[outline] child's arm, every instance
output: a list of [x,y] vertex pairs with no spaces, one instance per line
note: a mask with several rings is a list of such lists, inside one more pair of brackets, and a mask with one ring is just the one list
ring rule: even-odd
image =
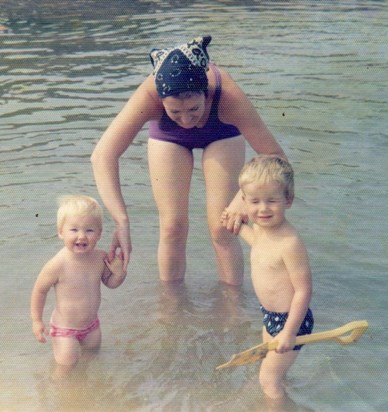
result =
[[118,257],[120,256],[116,256],[110,263],[107,257],[104,259],[105,265],[104,272],[102,276],[102,281],[107,287],[112,288],[116,288],[121,285],[124,281],[127,273],[123,271],[123,261]]
[[255,237],[254,233],[254,229],[246,223],[242,223],[238,234],[248,245],[252,246],[254,242]]
[[295,339],[308,309],[312,294],[312,280],[311,273],[307,251],[302,241],[298,238],[290,245],[285,250],[283,259],[294,290],[294,294],[291,303],[287,320],[283,330],[278,334],[279,344],[277,350],[279,352],[292,350],[295,345]]
[[[253,228],[243,221],[242,220],[241,226],[240,226],[238,231],[234,232],[237,236],[237,233],[248,245],[252,246],[254,242],[254,232]],[[221,217],[221,222],[222,226],[229,230],[228,228],[229,222],[229,212],[225,209],[222,214]]]
[[42,319],[43,317],[43,312],[46,300],[47,294],[50,288],[57,282],[57,278],[54,274],[53,266],[52,262],[48,262],[42,270],[38,276],[32,291],[31,300],[31,312],[32,326],[33,332],[37,340],[42,343],[46,342],[45,336],[48,332]]

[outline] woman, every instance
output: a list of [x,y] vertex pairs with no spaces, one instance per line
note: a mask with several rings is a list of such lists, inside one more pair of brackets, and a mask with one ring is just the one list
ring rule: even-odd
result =
[[[209,62],[209,57],[206,49],[212,38],[208,36],[195,38],[191,42],[169,49],[153,49],[150,54],[154,70],[137,89],[100,139],[92,155],[92,162],[95,179],[101,198],[116,223],[110,254],[111,259],[119,247],[126,271],[132,247],[130,237],[129,220],[121,190],[119,176],[119,159],[145,124],[150,121],[148,148],[148,160],[153,192],[160,216],[160,236],[158,252],[160,279],[164,281],[183,281],[186,265],[186,245],[188,230],[189,187],[193,169],[193,148],[203,148],[202,162],[206,188],[206,198],[208,225],[216,257],[220,281],[233,285],[241,285],[243,278],[243,253],[237,237],[230,232],[238,233],[243,218],[241,197],[238,191],[238,174],[244,163],[246,140],[257,153],[275,154],[285,157],[283,151],[261,119],[250,101],[227,73]],[[220,216],[227,204],[229,213],[227,230],[221,225]]]

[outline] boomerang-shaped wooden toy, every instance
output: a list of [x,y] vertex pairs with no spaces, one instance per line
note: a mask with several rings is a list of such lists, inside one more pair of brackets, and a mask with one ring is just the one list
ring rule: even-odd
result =
[[[341,344],[346,345],[357,341],[363,334],[368,327],[368,323],[365,319],[348,323],[340,327],[327,331],[306,335],[296,337],[296,345],[315,343],[326,341],[335,341]],[[228,362],[217,366],[217,370],[233,366],[237,366],[255,363],[256,362],[265,358],[268,351],[275,350],[278,344],[278,341],[274,340],[269,342],[258,345],[247,350],[234,355],[231,358]],[[345,335],[350,332],[350,334]]]

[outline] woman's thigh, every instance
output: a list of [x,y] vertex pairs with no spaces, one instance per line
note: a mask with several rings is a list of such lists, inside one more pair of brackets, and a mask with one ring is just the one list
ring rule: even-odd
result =
[[244,137],[240,136],[234,138],[224,139],[213,143],[206,147],[203,154],[203,168],[206,185],[206,193],[208,216],[209,222],[220,222],[220,217],[223,209],[229,204],[236,194],[239,189],[238,182],[238,176],[245,160],[245,142]]
[[154,139],[148,139],[148,158],[151,182],[153,193],[159,212],[161,219],[174,219],[187,218],[188,210],[188,203],[190,184],[193,168],[193,154],[186,148],[173,143],[161,141]]

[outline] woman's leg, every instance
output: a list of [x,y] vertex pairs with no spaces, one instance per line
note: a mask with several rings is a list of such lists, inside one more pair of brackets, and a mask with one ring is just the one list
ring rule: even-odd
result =
[[149,139],[148,144],[148,159],[153,193],[159,213],[160,225],[160,234],[158,256],[160,279],[164,281],[176,281],[183,280],[186,267],[186,244],[188,232],[188,220],[189,192],[193,166],[193,157],[191,151],[181,146],[172,143]]
[[239,189],[238,184],[238,175],[244,163],[245,157],[245,147],[244,138],[240,137],[226,139],[215,142],[211,144],[204,150],[203,157],[203,168],[206,185],[206,197],[208,217],[208,223],[211,237],[216,255],[218,272],[221,281],[233,285],[241,285],[243,278],[244,266],[242,249],[237,236],[228,232],[221,224],[221,214],[224,208],[229,205]]

